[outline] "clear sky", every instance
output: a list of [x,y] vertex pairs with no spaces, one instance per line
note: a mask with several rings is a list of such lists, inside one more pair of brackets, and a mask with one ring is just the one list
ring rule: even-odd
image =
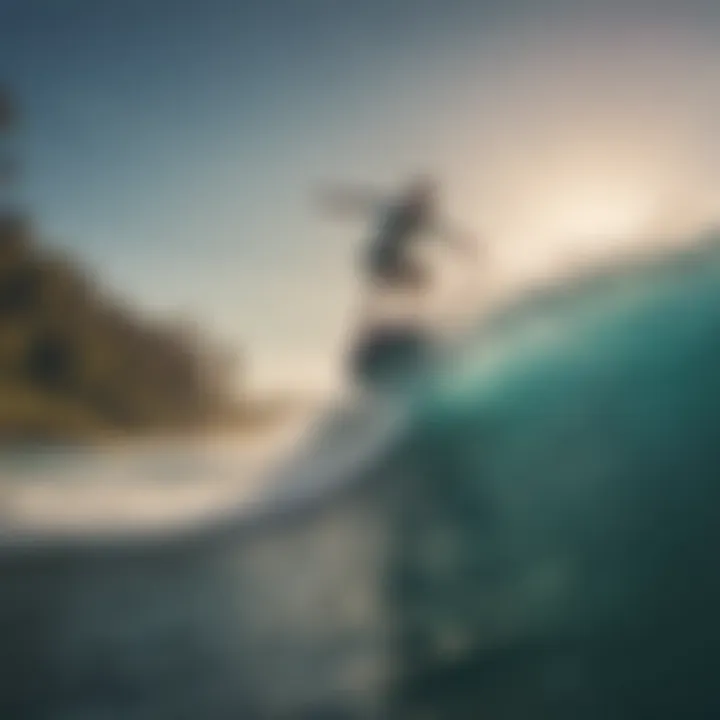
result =
[[720,146],[715,138],[720,107],[720,12],[712,2],[642,3],[498,2],[431,0],[0,0],[0,76],[17,92],[25,118],[20,144],[26,168],[23,191],[49,244],[70,250],[118,293],[151,312],[191,315],[222,339],[247,349],[256,383],[321,386],[330,375],[353,319],[354,259],[365,228],[328,224],[312,213],[312,192],[319,184],[333,179],[392,188],[416,171],[435,171],[444,184],[449,212],[492,239],[499,258],[517,274],[567,251],[563,238],[598,235],[605,239],[714,218]]

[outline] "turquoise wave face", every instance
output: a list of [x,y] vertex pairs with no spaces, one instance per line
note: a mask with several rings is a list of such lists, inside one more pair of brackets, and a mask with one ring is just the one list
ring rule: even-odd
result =
[[712,241],[687,252],[555,290],[511,310],[471,335],[414,396],[413,425],[397,458],[407,473],[392,583],[399,636],[408,668],[398,696],[406,712],[435,712],[444,717],[465,717],[482,707],[489,718],[663,718],[716,716],[720,701],[713,679],[720,670],[720,575],[715,556],[720,543],[720,245]]

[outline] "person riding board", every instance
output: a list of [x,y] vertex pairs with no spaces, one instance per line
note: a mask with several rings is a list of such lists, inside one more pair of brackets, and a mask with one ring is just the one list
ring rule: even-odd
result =
[[[428,175],[415,178],[405,193],[394,203],[382,203],[373,195],[341,191],[330,196],[329,207],[336,213],[347,214],[370,213],[379,218],[374,234],[363,249],[361,272],[369,287],[360,309],[350,361],[353,375],[357,378],[377,377],[378,368],[386,367],[389,361],[399,360],[400,367],[406,367],[425,354],[428,348],[430,308],[424,301],[433,299],[432,286],[436,278],[432,268],[417,255],[416,249],[427,238],[439,239],[474,258],[478,248],[469,236],[454,229],[440,217],[436,183]],[[393,316],[393,296],[399,296],[401,311],[399,324]]]

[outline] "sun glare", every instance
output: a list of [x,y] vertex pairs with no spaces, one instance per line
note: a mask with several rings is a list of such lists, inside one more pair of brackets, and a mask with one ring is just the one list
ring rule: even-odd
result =
[[558,187],[546,197],[544,217],[538,219],[543,234],[563,238],[571,238],[588,241],[592,239],[614,242],[632,239],[645,231],[652,217],[653,205],[651,193],[648,188],[641,189],[624,186],[620,183],[608,181],[603,184],[584,183],[580,181],[571,185]]

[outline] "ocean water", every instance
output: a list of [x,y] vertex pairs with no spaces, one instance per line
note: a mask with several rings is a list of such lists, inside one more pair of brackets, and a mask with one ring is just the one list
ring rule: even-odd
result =
[[[53,457],[12,459],[21,491],[6,490],[16,504],[0,555],[1,717],[24,718],[444,718],[610,720],[720,717],[720,621],[719,518],[720,304],[720,246],[711,239],[695,247],[539,293],[465,333],[437,363],[393,395],[327,410],[279,450],[244,454],[237,448],[153,449],[120,457]],[[132,503],[124,510],[114,487],[125,481],[143,497],[141,478],[157,489],[144,523]],[[93,486],[94,463],[113,468],[94,504],[71,516],[79,498]],[[68,514],[53,513],[37,499],[51,488],[58,509],[62,474],[81,477],[68,483]]]

